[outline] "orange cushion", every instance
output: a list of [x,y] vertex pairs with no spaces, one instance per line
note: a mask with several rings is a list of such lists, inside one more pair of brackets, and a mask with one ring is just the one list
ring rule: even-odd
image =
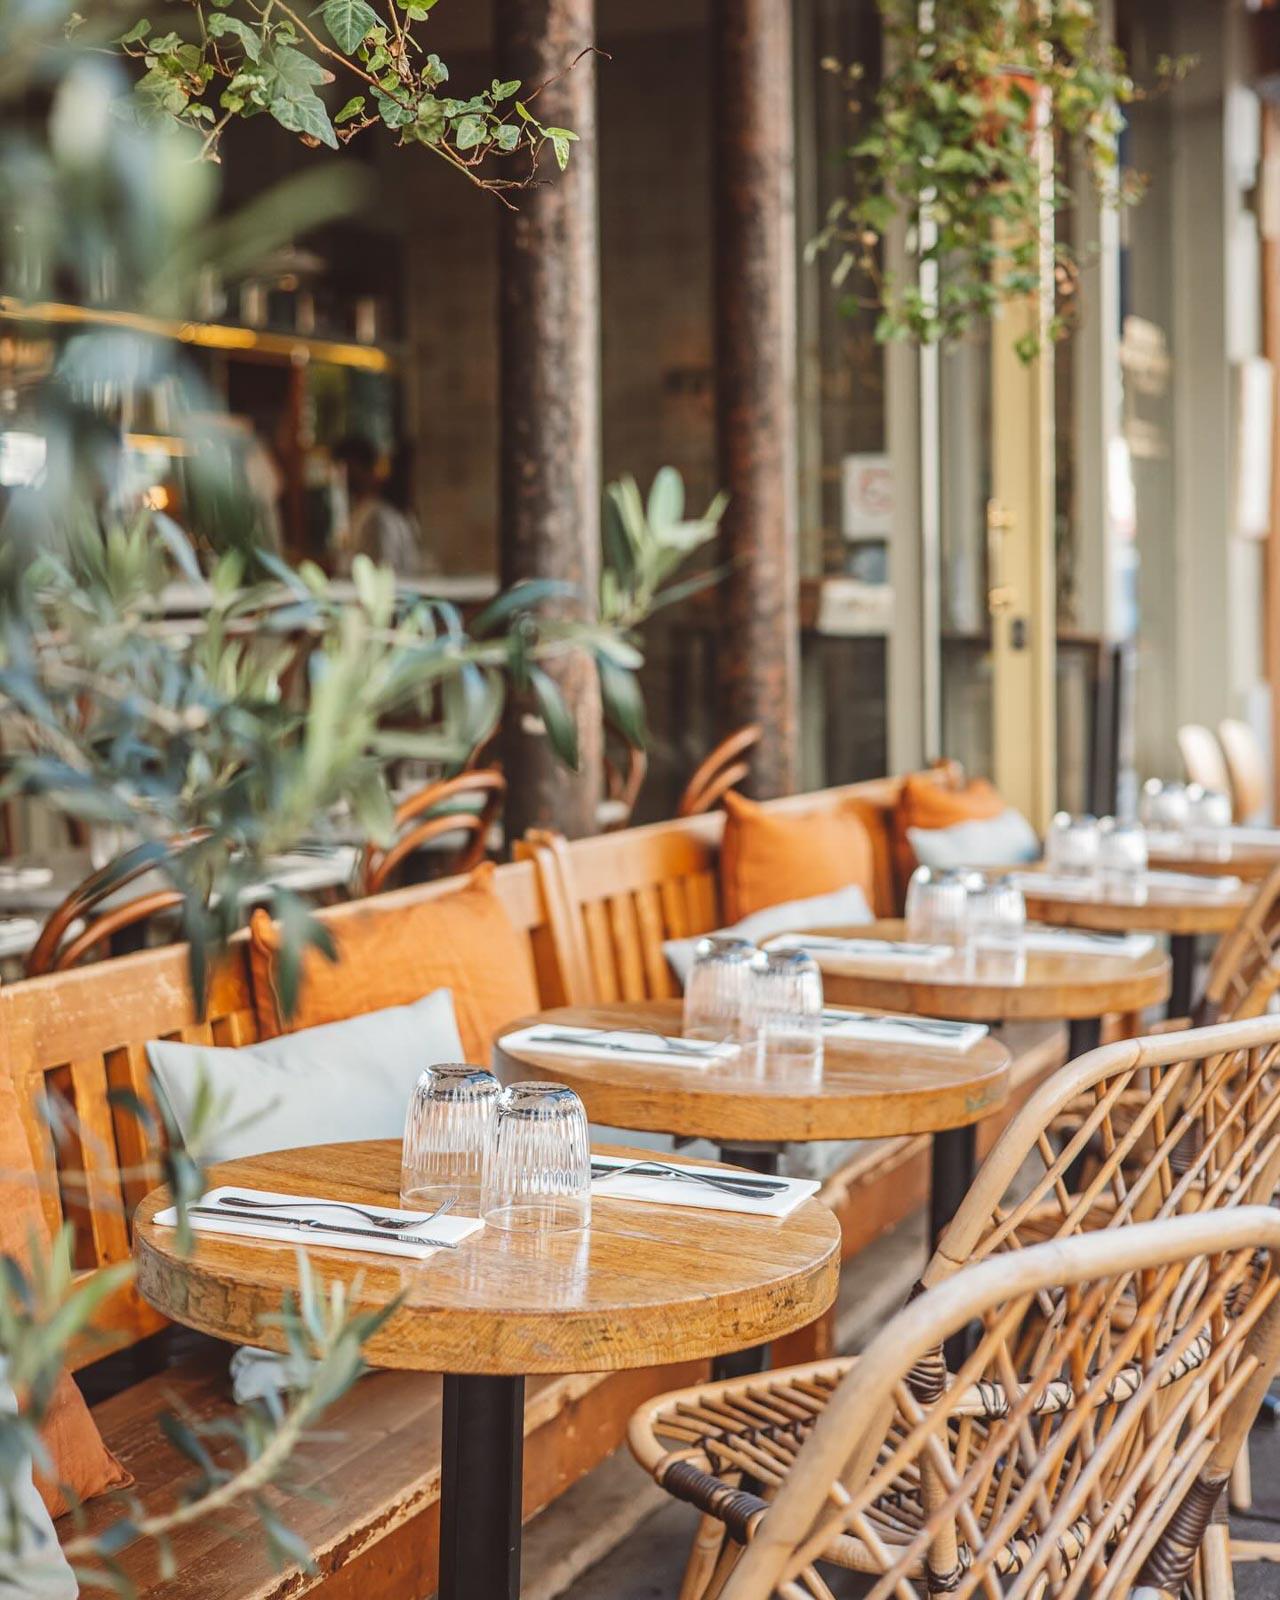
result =
[[973,779],[962,787],[949,786],[930,775],[920,773],[907,776],[903,781],[894,815],[894,847],[901,888],[905,894],[906,883],[917,864],[908,836],[908,829],[938,830],[964,822],[996,818],[1007,809],[1006,803],[992,784],[984,779]]
[[339,953],[335,964],[314,948],[304,953],[300,990],[295,1015],[286,1019],[280,1006],[276,970],[281,937],[266,911],[255,912],[250,929],[250,960],[255,1009],[262,1037],[313,1027],[417,1000],[438,987],[451,989],[459,1034],[469,1060],[487,1065],[495,1033],[515,1018],[538,1010],[539,1000],[531,952],[526,939],[512,923],[492,883],[492,862],[478,867],[463,888],[395,910],[374,896],[329,926]]
[[[50,1480],[36,1472],[36,1485],[51,1516],[58,1517],[70,1509],[70,1502],[81,1502],[134,1481],[107,1449],[83,1397],[69,1373],[61,1373],[56,1383],[41,1432],[55,1472]],[[20,1116],[17,1094],[9,1072],[0,1070],[0,1254],[12,1257],[25,1267],[29,1265],[32,1244],[47,1252],[51,1238],[39,1196],[37,1176]]]
[[772,811],[730,790],[725,797],[726,819],[720,855],[720,875],[724,919],[731,924],[768,906],[829,893],[851,884],[862,888],[870,907],[875,901],[875,875],[871,838],[854,805],[846,801],[801,813]]
[[900,890],[897,884],[893,837],[894,804],[850,797],[845,802],[866,829],[871,848],[873,893],[869,903],[876,918],[891,918],[899,914],[905,889]]

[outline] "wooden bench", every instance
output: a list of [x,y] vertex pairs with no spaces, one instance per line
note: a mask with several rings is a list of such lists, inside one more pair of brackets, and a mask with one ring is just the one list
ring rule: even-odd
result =
[[[257,1039],[245,941],[240,939],[214,977],[205,1016],[195,1014],[183,946],[147,952],[0,988],[0,1039],[16,1084],[50,1226],[74,1225],[77,1269],[86,1276],[129,1256],[132,1206],[156,1183],[155,1155],[133,1115],[109,1102],[109,1090],[125,1087],[150,1100],[146,1042],[154,1037],[237,1047]],[[435,1588],[439,1478],[440,1379],[382,1371],[365,1378],[329,1413],[325,1438],[302,1447],[295,1477],[319,1497],[269,1492],[281,1515],[313,1549],[318,1572],[274,1571],[250,1511],[238,1509],[180,1531],[175,1540],[176,1574],[163,1578],[149,1545],[125,1546],[117,1558],[145,1600],[279,1600],[315,1592],[357,1600],[426,1595]],[[92,1332],[71,1357],[78,1370],[114,1351],[112,1365],[154,1369],[96,1404],[93,1412],[107,1443],[134,1475],[144,1503],[159,1510],[177,1500],[191,1472],[159,1431],[156,1418],[176,1400],[196,1416],[209,1418],[231,1410],[226,1348],[183,1334],[153,1339],[166,1325],[130,1288],[103,1305]],[[530,1383],[526,1413],[525,1514],[544,1507],[618,1445],[634,1408],[650,1396],[706,1375],[703,1363],[666,1368],[538,1380]],[[572,998],[562,981],[535,867],[519,863],[498,869],[494,882],[512,919],[529,939],[543,1000],[550,1005]],[[321,918],[347,935],[456,886],[456,879],[408,889],[324,911]],[[55,1145],[42,1108],[49,1092],[73,1106],[78,1134]],[[88,1528],[101,1529],[120,1515],[106,1500],[87,1507]]]
[[[662,949],[663,941],[697,936],[725,925],[720,906],[718,852],[726,818],[720,812],[571,841],[537,831],[516,847],[518,855],[538,865],[550,917],[550,935],[572,1004],[674,997],[680,988]],[[930,1135],[872,1139],[854,1151],[849,1160],[825,1176],[820,1196],[841,1219],[845,1260],[922,1207],[928,1196]],[[893,878],[891,818],[902,779],[887,778],[768,802],[768,808],[798,815],[854,799],[871,829],[878,870],[873,909],[879,915],[895,915],[904,887]],[[979,1125],[979,1151],[984,1153],[1015,1109],[1039,1082],[1065,1060],[1066,1029],[1052,1025],[1022,1025],[1007,1032],[1015,1056],[1014,1093],[1002,1112]],[[835,1320],[831,1318],[780,1343],[775,1353],[776,1362],[805,1360],[831,1354]],[[883,833],[874,837],[877,818]]]

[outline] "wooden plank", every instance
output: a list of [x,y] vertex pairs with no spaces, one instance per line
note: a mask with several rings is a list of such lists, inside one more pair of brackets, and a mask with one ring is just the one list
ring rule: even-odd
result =
[[120,1175],[121,1162],[116,1151],[114,1118],[107,1100],[108,1082],[104,1059],[99,1055],[72,1060],[70,1065],[79,1142],[81,1172],[96,1265],[103,1266],[128,1259],[130,1253]]

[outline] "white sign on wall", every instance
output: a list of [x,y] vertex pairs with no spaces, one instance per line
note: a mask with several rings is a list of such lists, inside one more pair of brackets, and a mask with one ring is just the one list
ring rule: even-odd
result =
[[893,498],[893,480],[890,459],[886,453],[855,453],[843,456],[841,468],[842,503],[842,531],[845,539],[887,538],[892,530]]

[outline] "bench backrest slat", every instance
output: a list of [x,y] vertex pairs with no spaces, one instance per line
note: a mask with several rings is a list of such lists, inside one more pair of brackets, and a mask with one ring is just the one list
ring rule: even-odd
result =
[[[673,997],[679,990],[662,949],[664,941],[696,937],[724,925],[719,882],[719,851],[725,824],[723,811],[569,841],[547,832],[535,832],[517,846],[517,854],[536,860],[543,877],[555,937],[579,975],[574,1004]],[[802,815],[855,799],[887,816],[897,799],[902,780],[887,778],[767,802],[769,810]]]

